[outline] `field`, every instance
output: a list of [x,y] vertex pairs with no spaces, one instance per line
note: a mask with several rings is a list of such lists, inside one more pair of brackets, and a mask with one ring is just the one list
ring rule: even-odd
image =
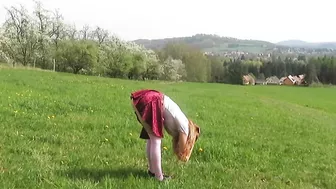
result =
[[[315,88],[272,86],[240,86],[217,84],[185,83],[173,83],[157,81],[132,81],[31,70],[0,68],[0,188],[178,188],[267,188],[297,188],[302,189],[325,188],[332,189],[336,188],[336,113],[335,88]],[[189,117],[201,127],[201,136],[194,149],[191,159],[188,163],[178,162],[171,150],[170,136],[165,135],[162,151],[162,165],[165,173],[175,175],[169,182],[160,183],[146,175],[147,163],[145,152],[145,141],[139,139],[140,126],[130,105],[129,95],[132,91],[143,88],[151,88],[161,90],[175,100]]]

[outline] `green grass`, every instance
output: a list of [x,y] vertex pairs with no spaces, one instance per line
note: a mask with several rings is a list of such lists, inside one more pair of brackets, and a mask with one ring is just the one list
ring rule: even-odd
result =
[[[217,84],[145,82],[82,76],[69,74],[18,69],[0,68],[0,188],[159,188],[194,188],[198,186],[202,188],[298,188],[302,189],[323,188],[336,189],[336,115],[335,88],[313,88],[274,86],[240,86]],[[170,136],[166,134],[162,144],[169,149],[162,151],[162,162],[164,173],[173,174],[175,178],[166,183],[160,183],[153,179],[146,177],[147,162],[145,154],[145,142],[139,138],[140,126],[130,105],[129,96],[132,91],[144,88],[151,88],[161,90],[175,100],[189,117],[201,127],[201,136],[188,163],[182,163],[177,161],[171,150]]]

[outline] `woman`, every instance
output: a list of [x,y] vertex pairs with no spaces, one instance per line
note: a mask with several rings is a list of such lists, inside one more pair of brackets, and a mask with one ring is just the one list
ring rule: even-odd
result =
[[140,138],[147,140],[146,149],[149,167],[148,173],[154,177],[161,181],[171,177],[163,174],[161,163],[161,140],[163,137],[164,127],[168,134],[172,136],[172,143],[174,151],[179,160],[187,162],[189,159],[195,143],[200,135],[200,128],[189,119],[185,115],[181,110],[178,105],[167,96],[156,90],[145,89],[131,93],[131,99],[134,110],[138,120],[143,127],[140,134]]

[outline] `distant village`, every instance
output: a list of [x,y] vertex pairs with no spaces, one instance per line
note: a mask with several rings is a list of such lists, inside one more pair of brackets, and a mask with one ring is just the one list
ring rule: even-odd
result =
[[206,51],[205,50],[204,55],[217,56],[221,56],[231,58],[240,58],[238,57],[244,56],[247,58],[253,58],[251,59],[260,58],[269,58],[273,55],[280,55],[291,56],[292,58],[297,56],[298,55],[304,55],[308,57],[312,56],[331,55],[336,55],[336,49],[313,49],[289,47],[285,48],[286,47],[280,48],[277,47],[272,49],[267,50],[264,52],[258,52],[260,53],[254,52],[250,52],[239,50],[234,50],[230,51],[230,50],[222,52],[216,52]]
[[303,86],[307,85],[307,84],[305,80],[305,74],[303,74],[295,76],[289,75],[285,77],[278,78],[277,76],[272,76],[265,79],[255,79],[253,75],[249,74],[247,75],[242,76],[243,85],[303,85]]

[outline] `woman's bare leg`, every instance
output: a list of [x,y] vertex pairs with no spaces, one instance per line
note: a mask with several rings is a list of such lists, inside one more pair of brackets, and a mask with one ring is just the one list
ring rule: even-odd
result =
[[155,177],[161,181],[162,179],[163,181],[163,176],[161,164],[161,138],[157,137],[153,135],[150,135],[150,165],[152,168],[154,174],[155,172]]
[[151,173],[155,173],[154,172],[153,168],[151,164],[150,149],[150,145],[151,147],[150,143],[151,144],[149,139],[148,138],[146,145],[146,151],[148,162],[149,170]]

